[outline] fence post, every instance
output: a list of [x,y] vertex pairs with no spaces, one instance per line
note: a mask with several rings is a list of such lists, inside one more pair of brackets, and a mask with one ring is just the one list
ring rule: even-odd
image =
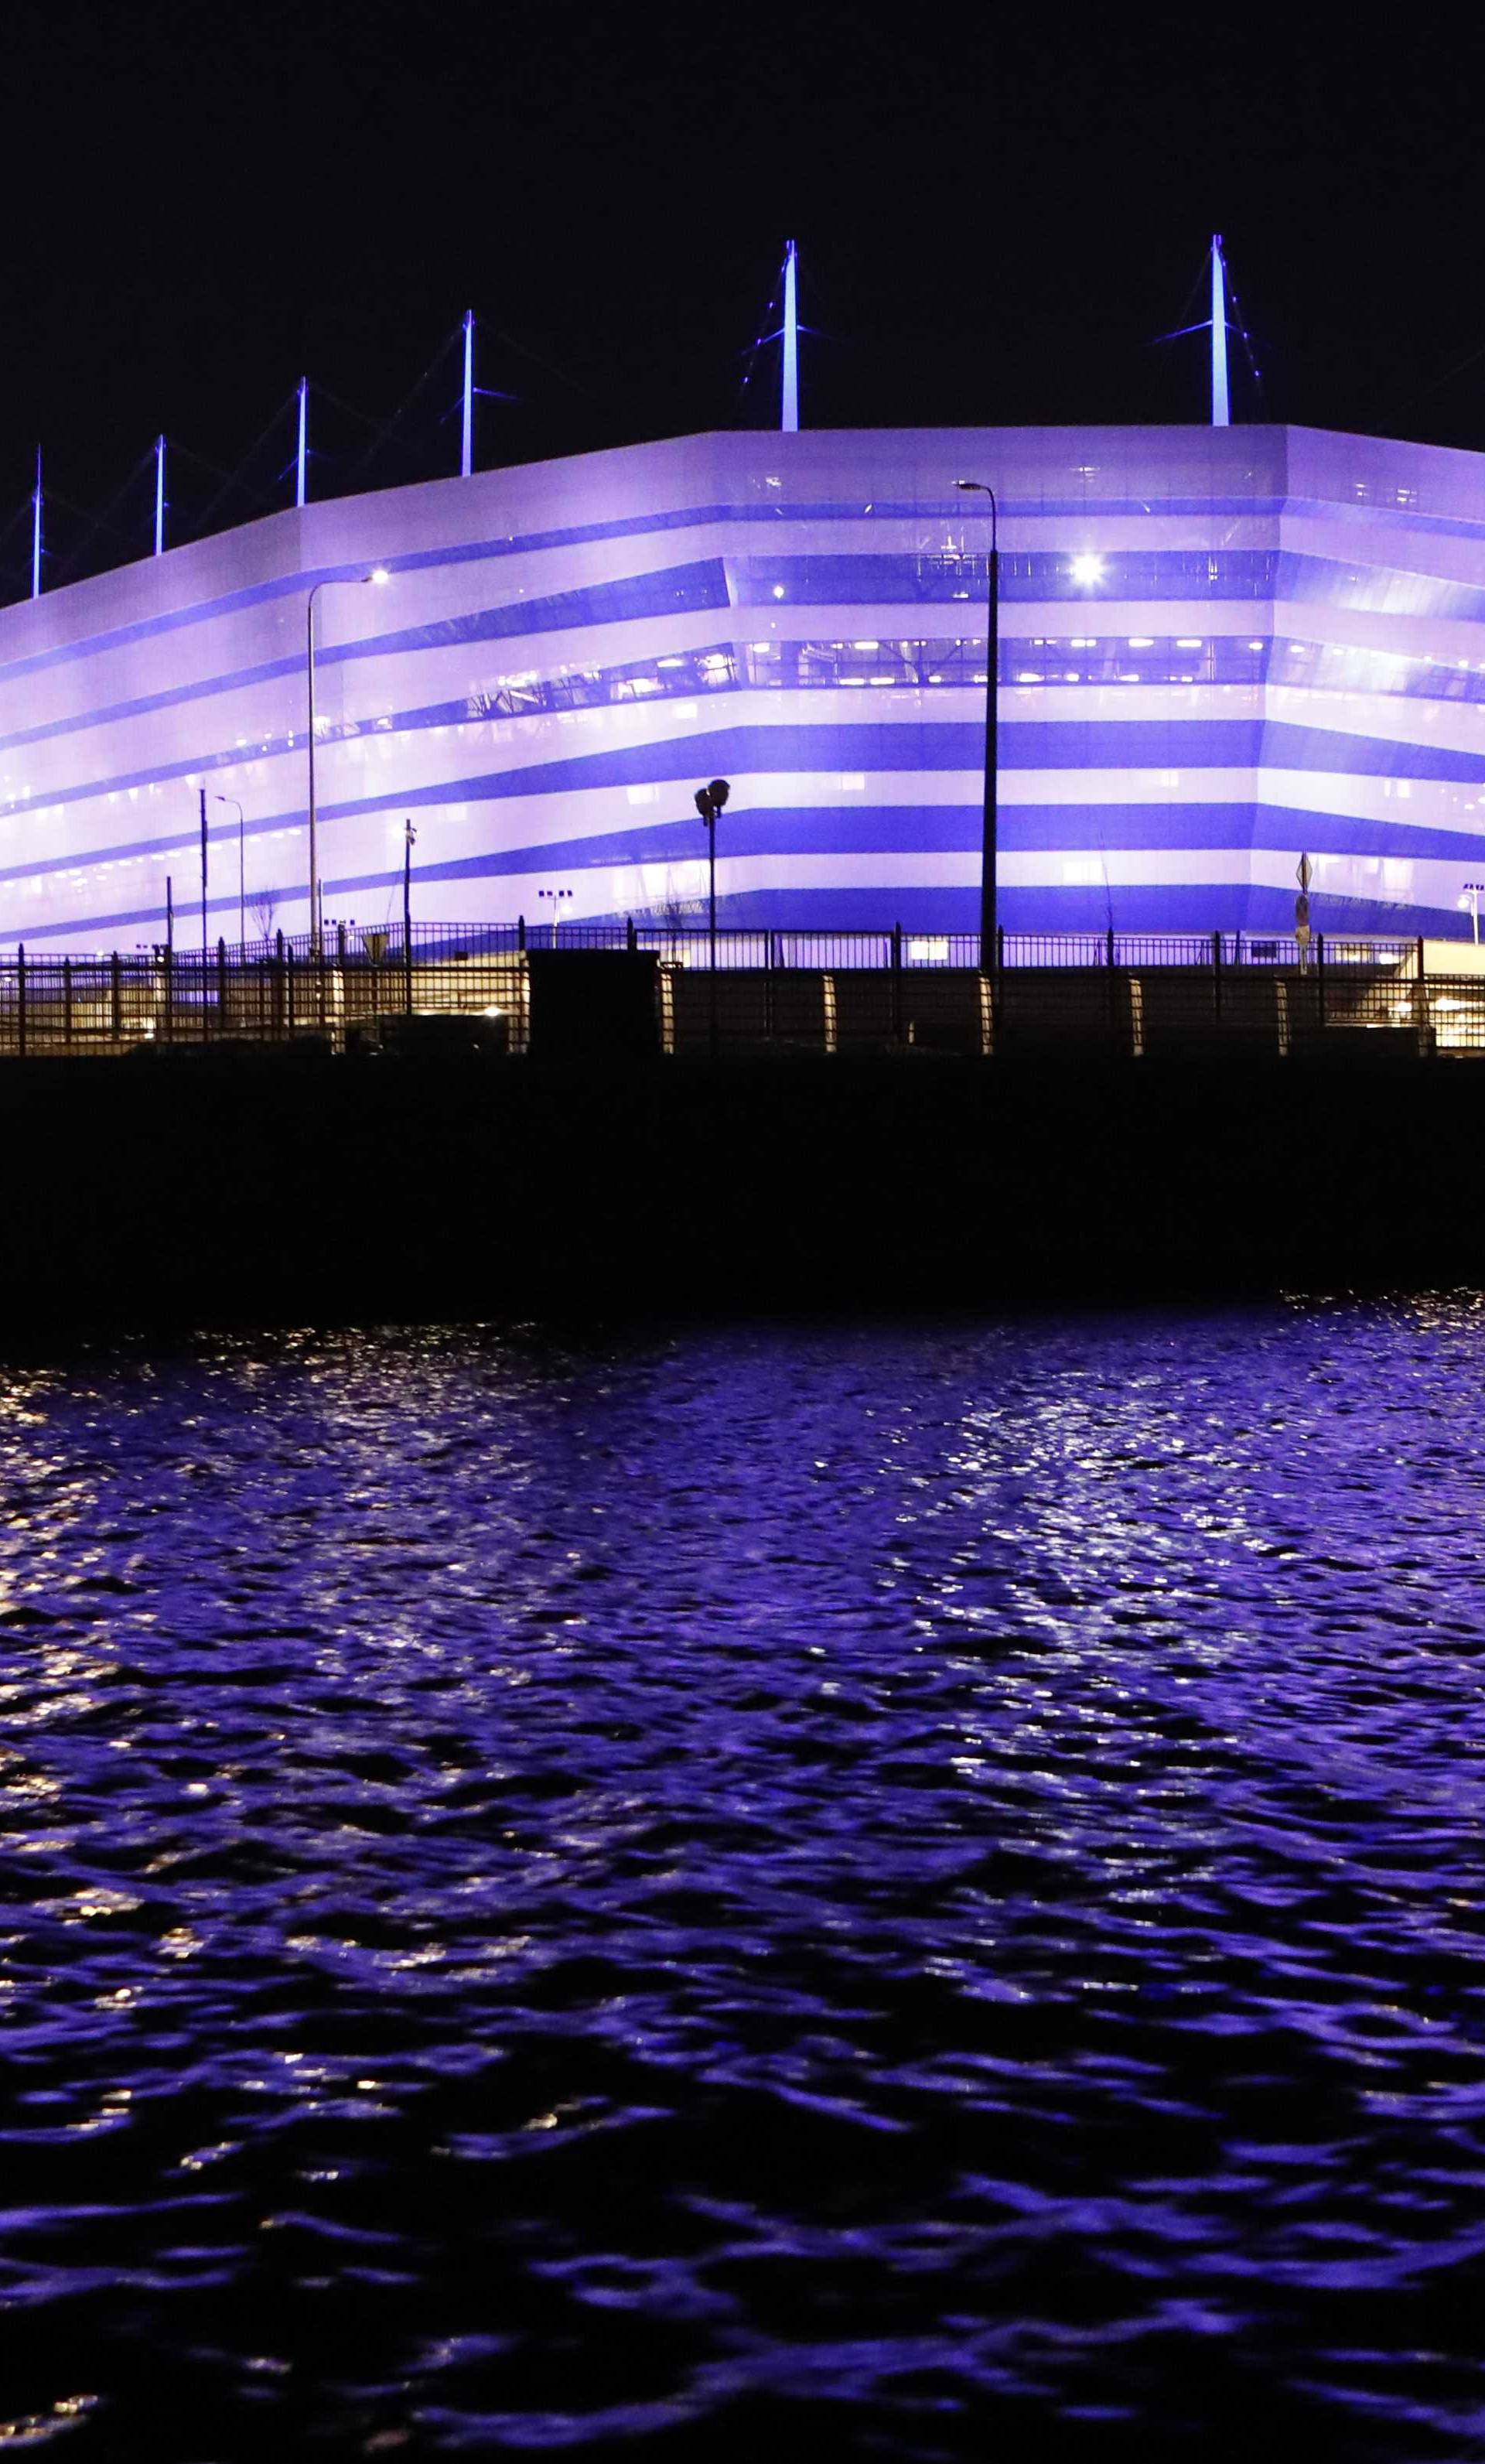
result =
[[1325,968],[1324,950],[1324,935],[1322,932],[1317,934],[1315,942],[1317,972],[1317,989],[1319,1024],[1323,1027],[1326,1022]]
[[112,1025],[113,1038],[117,1042],[121,1041],[122,1030],[121,971],[120,954],[116,951],[111,955],[110,969]]
[[292,941],[284,946],[283,968],[286,1033],[292,1040],[295,1024],[294,953]]
[[337,961],[339,968],[343,970],[346,962],[346,936],[344,924],[341,920],[337,926]]
[[1105,941],[1105,959],[1107,967],[1112,970],[1115,964],[1115,937],[1113,928],[1109,926],[1106,933]]
[[24,943],[18,943],[17,948],[17,1046],[20,1057],[25,1057],[27,1049],[27,988],[26,957]]
[[626,918],[626,947],[628,951],[635,952],[638,948],[638,936],[634,917],[631,915]]
[[905,1031],[903,989],[903,935],[900,923],[895,923],[892,929],[890,957],[892,976],[891,1024],[894,1042],[903,1044]]
[[217,949],[218,1001],[218,1035],[225,1035],[227,1030],[228,987],[227,967],[227,950],[225,936],[219,936]]
[[173,1041],[174,1018],[173,941],[167,938],[164,951],[164,1040],[167,1044]]
[[526,922],[524,914],[519,914],[516,920],[517,947],[518,951],[524,952],[526,948]]
[[276,1038],[284,1032],[286,1009],[285,985],[285,946],[283,931],[279,929],[276,934],[273,958],[272,962],[273,978],[273,1029]]
[[1222,979],[1223,958],[1222,935],[1220,931],[1213,931],[1212,937],[1212,951],[1213,974],[1213,1020],[1215,1025],[1220,1026],[1222,1014]]
[[410,927],[404,926],[404,1016],[410,1019],[413,1013],[413,968],[412,946]]
[[71,958],[64,956],[62,968],[63,1016],[63,1037],[64,1048],[70,1048],[73,1036],[73,971]]

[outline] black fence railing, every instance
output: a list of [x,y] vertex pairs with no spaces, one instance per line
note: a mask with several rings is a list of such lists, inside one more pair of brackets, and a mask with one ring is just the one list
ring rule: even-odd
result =
[[[1175,935],[1108,931],[1062,934],[999,933],[994,962],[1002,969],[1021,967],[1305,965],[1398,966],[1417,954],[1417,938],[1318,935],[1304,944],[1297,936],[1238,932]],[[570,923],[530,922],[523,917],[504,924],[414,923],[409,939],[414,959],[444,958],[459,962],[542,950],[644,950],[671,964],[707,968],[711,962],[712,937],[705,923],[646,918]],[[716,964],[726,968],[979,967],[979,935],[892,926],[873,931],[779,931],[721,925],[715,937]],[[404,955],[404,931],[331,923],[322,936],[325,960],[338,965],[389,962]],[[232,962],[258,964],[288,957],[304,965],[314,957],[308,934],[227,946]]]
[[[304,935],[236,947],[84,955],[16,950],[0,956],[0,1055],[119,1054],[143,1047],[317,1043],[340,1053],[421,1045],[522,1055],[533,1048],[534,960],[557,953],[631,949],[654,959],[655,1041],[663,1050],[915,1048],[973,1054],[1094,1048],[1128,1053],[1229,1050],[1485,1053],[1485,965],[1470,943],[1246,935],[1000,935],[993,967],[981,970],[976,936],[895,928],[875,932],[719,930],[636,920],[631,926],[415,925],[410,935],[333,925],[317,953]],[[590,995],[582,970],[557,970],[544,999],[579,1010]]]

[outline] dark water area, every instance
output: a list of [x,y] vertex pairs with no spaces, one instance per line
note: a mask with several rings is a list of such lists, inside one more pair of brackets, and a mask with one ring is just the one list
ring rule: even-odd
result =
[[718,2458],[1243,2455],[1288,2438],[1331,2457],[1485,2455],[1485,1306],[1469,1296],[966,1325],[659,1331],[582,1343],[476,1330],[243,1337],[18,1368],[0,1378],[0,2447],[159,2463],[539,2452]]

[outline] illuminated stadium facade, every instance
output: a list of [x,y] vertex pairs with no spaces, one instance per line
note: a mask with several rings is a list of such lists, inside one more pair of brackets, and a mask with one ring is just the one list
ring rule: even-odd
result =
[[954,484],[964,474],[994,484],[1001,516],[1000,920],[1008,930],[1280,930],[1293,922],[1296,864],[1311,856],[1315,924],[1346,932],[1460,932],[1462,888],[1485,864],[1485,457],[1282,427],[718,432],[302,507],[0,611],[0,941],[126,951],[164,938],[168,878],[185,938],[199,893],[199,790],[208,794],[210,935],[238,939],[240,803],[247,936],[307,928],[305,604],[310,588],[388,569],[387,588],[327,587],[317,598],[317,796],[324,915],[374,928],[400,914],[405,822],[415,824],[414,913],[426,918],[498,921],[560,913],[564,918],[693,917],[704,895],[706,845],[691,794],[716,774],[733,785],[719,835],[721,917],[735,924],[974,930],[978,915],[988,522]]

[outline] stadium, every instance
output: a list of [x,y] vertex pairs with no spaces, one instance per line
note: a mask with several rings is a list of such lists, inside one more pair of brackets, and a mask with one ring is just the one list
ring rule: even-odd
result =
[[1351,933],[1463,935],[1485,834],[1485,458],[1457,451],[1278,426],[714,432],[300,506],[0,610],[0,943],[126,952],[165,938],[167,908],[198,908],[205,790],[210,933],[231,944],[309,926],[307,610],[312,590],[318,861],[325,916],[375,929],[400,913],[409,822],[414,913],[454,921],[695,919],[705,901],[707,847],[692,790],[716,774],[732,782],[717,843],[719,911],[726,925],[974,931],[978,911],[990,521],[954,484],[966,474],[996,488],[1001,543],[998,912],[1011,932],[1289,930],[1299,858],[1309,856],[1316,925]]

